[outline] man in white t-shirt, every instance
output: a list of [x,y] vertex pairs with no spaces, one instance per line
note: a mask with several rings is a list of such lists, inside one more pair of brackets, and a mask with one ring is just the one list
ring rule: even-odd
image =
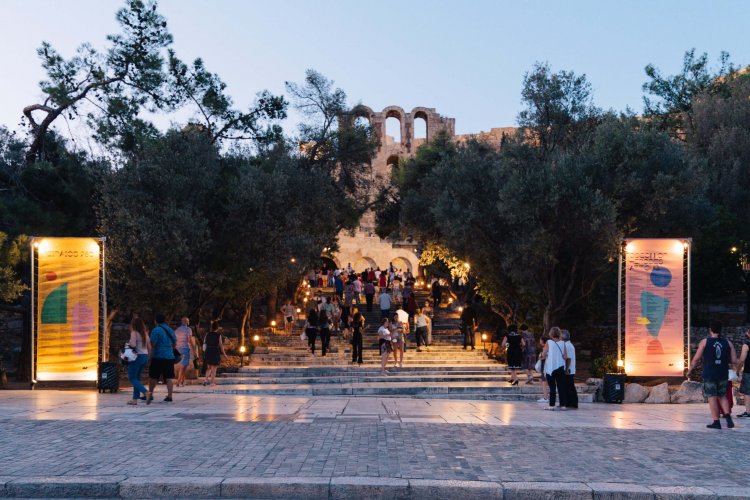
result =
[[574,345],[570,340],[570,333],[567,329],[560,332],[562,333],[561,337],[565,344],[565,352],[568,359],[568,363],[566,373],[567,391],[566,408],[578,408],[578,397],[574,379],[576,371],[576,354]]

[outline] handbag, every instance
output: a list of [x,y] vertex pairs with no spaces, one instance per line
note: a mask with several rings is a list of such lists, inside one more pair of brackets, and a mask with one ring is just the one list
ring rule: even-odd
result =
[[535,371],[539,373],[543,372],[542,371],[542,360],[540,359],[538,359],[534,366]]
[[174,362],[176,364],[181,362],[182,358],[182,354],[173,346],[173,350]]
[[124,343],[126,344],[120,349],[119,353],[119,357],[123,365],[127,365],[137,359],[137,354],[133,348],[128,343]]

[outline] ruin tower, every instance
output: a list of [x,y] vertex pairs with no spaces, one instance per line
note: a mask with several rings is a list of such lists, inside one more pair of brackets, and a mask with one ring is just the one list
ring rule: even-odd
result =
[[[401,160],[411,157],[420,145],[430,140],[441,130],[447,130],[452,138],[455,134],[455,119],[445,117],[436,112],[434,108],[417,107],[407,113],[400,106],[388,106],[378,113],[366,106],[360,104],[352,110],[351,117],[368,120],[378,140],[378,148],[372,162],[373,185],[376,190],[389,179],[391,168]],[[373,213],[366,213],[361,219],[359,228],[353,232],[344,231],[339,234],[339,251],[332,255],[323,256],[333,260],[338,267],[346,267],[350,262],[357,272],[370,267],[385,269],[392,261],[396,268],[410,271],[416,275],[418,271],[418,258],[416,254],[416,242],[395,242],[383,240],[375,234],[375,219]],[[386,134],[386,121],[389,117],[399,120],[400,137],[393,137]],[[424,120],[426,128],[426,137],[414,138],[415,120]]]

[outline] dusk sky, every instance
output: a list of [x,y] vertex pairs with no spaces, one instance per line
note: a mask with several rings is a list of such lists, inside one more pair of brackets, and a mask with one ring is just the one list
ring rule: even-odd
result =
[[[332,1],[162,0],[158,6],[168,21],[178,56],[187,61],[202,56],[208,69],[221,75],[236,103],[244,108],[260,89],[284,93],[284,80],[303,81],[305,68],[315,68],[347,92],[351,104],[362,102],[377,111],[388,105],[399,105],[408,111],[415,106],[435,107],[439,113],[456,119],[456,133],[468,133],[516,124],[523,75],[537,61],[548,61],[554,70],[564,69],[586,74],[593,86],[595,103],[602,108],[642,110],[643,67],[651,62],[668,75],[680,70],[684,52],[691,48],[708,53],[714,66],[722,50],[729,52],[735,65],[749,65],[748,22],[750,18],[750,1],[667,1],[639,0],[623,2],[587,1],[446,1],[438,0]],[[104,49],[107,34],[118,31],[113,15],[124,3],[114,0],[3,0],[0,9],[0,43],[3,48],[0,78],[0,124],[17,130],[22,107],[39,99],[38,81],[44,77],[35,49],[46,39],[67,58],[82,41]]]

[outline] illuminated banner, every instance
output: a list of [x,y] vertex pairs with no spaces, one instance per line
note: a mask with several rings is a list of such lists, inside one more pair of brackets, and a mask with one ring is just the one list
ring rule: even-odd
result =
[[97,240],[89,238],[46,238],[34,241],[38,254],[38,266],[36,272],[36,380],[41,381],[95,381],[97,377],[97,367],[99,347],[100,277],[100,248]]
[[684,280],[686,243],[677,239],[632,239],[626,241],[625,254],[625,372],[632,376],[683,376],[684,363],[685,301],[685,284]]

